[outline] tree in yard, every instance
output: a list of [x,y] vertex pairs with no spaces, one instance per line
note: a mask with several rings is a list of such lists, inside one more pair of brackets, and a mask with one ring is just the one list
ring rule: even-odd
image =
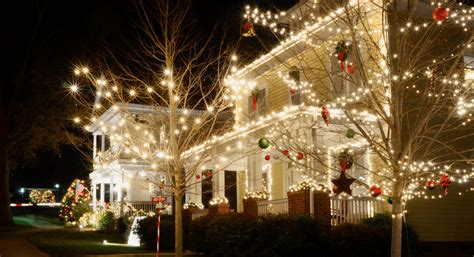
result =
[[[70,106],[64,96],[64,89],[58,74],[66,74],[66,68],[69,64],[65,56],[77,56],[78,49],[94,52],[98,47],[93,41],[98,41],[109,35],[118,22],[101,23],[98,27],[94,22],[102,22],[90,16],[98,13],[97,6],[85,5],[75,7],[73,12],[70,5],[57,3],[53,5],[43,2],[11,2],[1,9],[6,11],[1,15],[4,19],[1,35],[3,46],[1,50],[5,61],[8,65],[4,70],[5,75],[0,80],[0,225],[12,224],[10,205],[10,182],[12,175],[20,169],[36,163],[38,159],[38,153],[51,153],[60,154],[61,146],[69,144],[79,145],[83,138],[76,137],[75,130],[70,128]],[[109,17],[109,13],[101,12],[101,17]],[[81,41],[77,40],[77,34],[81,32]],[[83,55],[87,55],[87,51],[83,51]],[[87,28],[86,32],[82,29]]]
[[[134,45],[124,57],[111,54],[103,61],[97,70],[78,65],[74,71],[76,83],[70,85],[71,94],[79,107],[74,121],[79,125],[87,126],[92,123],[107,109],[113,108],[119,112],[121,119],[118,125],[110,126],[101,123],[101,129],[111,141],[111,149],[99,154],[99,161],[93,164],[105,166],[116,158],[126,158],[136,162],[143,162],[149,165],[159,174],[164,174],[164,180],[159,176],[153,181],[148,181],[173,194],[175,222],[175,248],[176,256],[182,256],[183,252],[182,218],[183,198],[186,190],[202,172],[202,164],[205,159],[216,157],[217,153],[206,150],[207,146],[211,144],[215,136],[229,129],[226,122],[231,117],[232,95],[221,83],[230,69],[232,51],[223,45],[223,39],[212,35],[204,39],[196,35],[197,28],[190,25],[194,22],[190,17],[190,1],[157,1],[153,4],[141,2],[136,5],[139,18],[139,31]],[[148,113],[138,114],[131,113],[128,108],[132,104],[142,104],[149,108]],[[199,150],[192,147],[200,144],[199,154],[194,154]]]
[[[282,85],[287,86],[292,96],[298,94],[302,105],[309,112],[303,115],[305,122],[298,122],[302,117],[294,117],[273,127],[267,136],[288,161],[296,165],[303,174],[315,176],[321,181],[329,181],[338,173],[351,175],[351,165],[364,171],[369,180],[363,180],[353,175],[358,186],[375,196],[379,194],[392,197],[392,232],[391,257],[401,257],[401,234],[405,202],[415,197],[429,197],[427,191],[439,185],[446,194],[451,183],[466,183],[474,175],[471,170],[474,153],[471,143],[474,139],[474,133],[471,121],[473,101],[471,45],[473,38],[469,25],[473,8],[457,4],[437,3],[430,5],[416,1],[328,1],[321,3],[302,1],[297,7],[285,12],[273,13],[247,7],[243,18],[258,32],[263,27],[270,29],[281,42],[264,58],[259,59],[259,63],[275,61],[287,68],[289,74],[279,74]],[[356,160],[361,151],[370,153],[379,164],[372,167]],[[317,134],[324,135],[324,143],[314,141]],[[292,153],[301,153],[300,158]],[[292,74],[292,70],[297,71],[297,75]]]
[[90,210],[90,202],[91,196],[89,191],[85,188],[84,181],[78,180],[80,179],[75,179],[68,188],[61,202],[59,213],[59,217],[67,223],[77,222],[82,215]]

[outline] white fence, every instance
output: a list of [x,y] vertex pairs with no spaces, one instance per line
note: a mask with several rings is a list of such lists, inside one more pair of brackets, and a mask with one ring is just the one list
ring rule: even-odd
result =
[[[384,213],[384,202],[371,197],[363,197],[348,199],[340,199],[332,196],[330,200],[331,216],[331,225],[336,225],[347,222],[355,224],[360,223],[362,219],[372,217],[377,213]],[[282,199],[257,201],[259,215],[275,214],[288,213],[288,198]]]

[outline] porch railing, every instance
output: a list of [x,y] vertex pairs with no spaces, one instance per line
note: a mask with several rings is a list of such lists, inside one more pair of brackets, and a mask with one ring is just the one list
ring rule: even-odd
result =
[[[341,199],[334,197],[330,197],[331,223],[333,225],[337,225],[343,223],[351,223],[355,224],[360,223],[362,219],[372,217],[377,213],[384,213],[384,202],[371,197],[363,197],[348,199]],[[267,200],[257,201],[259,215],[276,214],[288,213],[288,198],[283,199]]]
[[147,212],[151,211],[156,212],[156,208],[155,203],[149,202],[151,201],[145,201],[141,202],[135,201],[137,202],[129,202],[130,205],[137,210],[142,210]]
[[192,212],[192,216],[191,217],[193,220],[200,217],[204,216],[208,214],[208,209],[204,209],[200,210],[196,210]]
[[259,215],[274,214],[279,214],[288,213],[288,201],[287,197],[282,199],[266,200],[262,200],[257,202]]
[[345,199],[331,198],[331,225],[337,225],[343,223],[351,223],[356,224],[360,223],[362,219],[367,218],[373,217],[377,213],[384,213],[384,202],[371,197],[359,197],[357,198],[349,199]]

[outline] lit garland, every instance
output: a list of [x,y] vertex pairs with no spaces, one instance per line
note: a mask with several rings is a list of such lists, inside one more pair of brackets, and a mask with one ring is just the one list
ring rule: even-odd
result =
[[265,200],[269,199],[270,195],[270,193],[266,191],[254,191],[250,192],[246,192],[244,196],[244,199],[256,199]]
[[288,189],[288,192],[294,192],[308,190],[312,190],[325,192],[329,192],[329,191],[325,186],[318,184],[317,184],[315,180],[306,176],[305,176],[303,181],[300,182],[290,186]]
[[209,201],[209,203],[212,207],[213,206],[221,204],[228,204],[229,202],[227,198],[225,197],[220,197],[218,196],[213,198]]
[[183,209],[188,209],[193,208],[202,209],[200,210],[204,209],[204,205],[201,203],[197,203],[190,201],[189,201],[185,203],[184,202]]

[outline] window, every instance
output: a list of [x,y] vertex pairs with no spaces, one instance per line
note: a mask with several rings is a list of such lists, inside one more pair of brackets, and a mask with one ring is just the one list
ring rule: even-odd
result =
[[[352,59],[350,54],[347,58],[346,61],[341,64],[338,59],[333,53],[330,57],[331,71],[331,80],[330,91],[332,91],[332,96],[341,97],[348,96],[354,92],[356,92],[359,85],[360,78],[357,72],[350,74],[347,72],[349,66],[352,65]],[[351,42],[345,42],[350,52],[352,50],[352,46]]]
[[249,116],[257,117],[258,116],[262,116],[266,114],[266,104],[267,106],[266,99],[266,89],[264,88],[262,89],[254,89],[250,96],[249,95],[248,104],[248,110]]
[[289,76],[290,80],[294,81],[296,87],[291,87],[289,91],[290,92],[291,104],[294,105],[300,105],[301,103],[301,95],[300,90],[298,87],[300,84],[301,79],[300,76],[300,72],[296,67],[292,67],[289,72]]

